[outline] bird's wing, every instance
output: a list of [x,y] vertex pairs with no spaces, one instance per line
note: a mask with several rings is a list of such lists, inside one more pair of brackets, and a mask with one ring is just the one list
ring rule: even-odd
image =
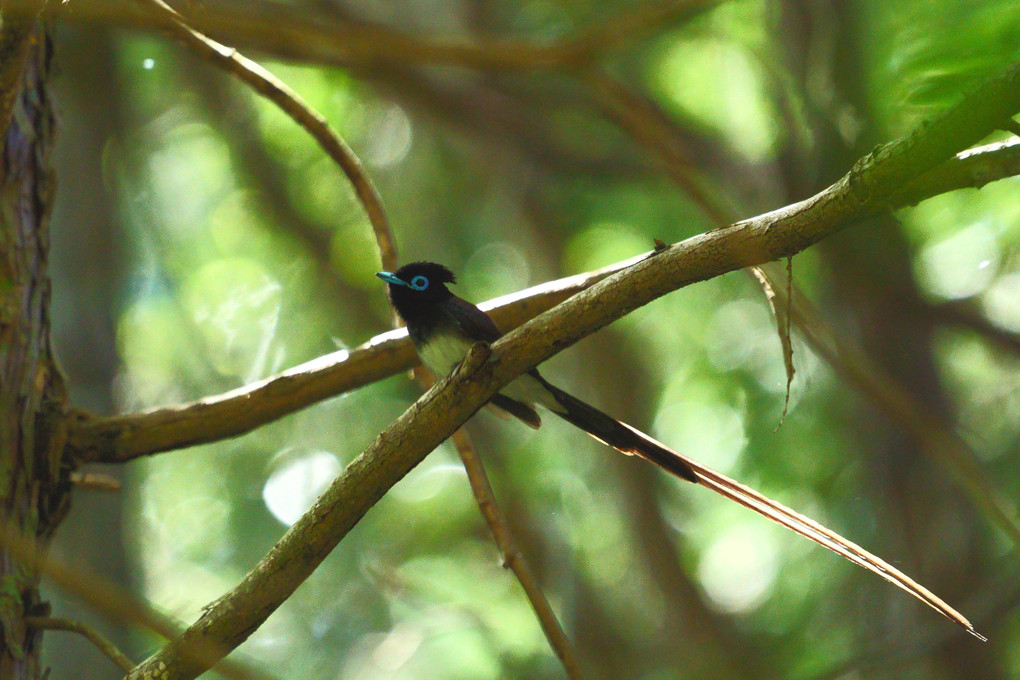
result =
[[450,317],[458,326],[462,334],[476,341],[483,341],[489,343],[495,342],[503,335],[494,322],[487,314],[472,303],[459,297],[454,296],[445,303],[455,308],[455,313],[451,312]]
[[[448,312],[448,318],[456,324],[461,335],[474,341],[494,342],[503,336],[494,322],[487,314],[472,303],[461,298],[454,296],[444,304],[454,307]],[[537,429],[541,424],[541,418],[528,399],[520,399],[501,393],[494,396],[488,404],[494,409],[502,411],[522,421],[530,427]],[[433,341],[441,345],[445,340],[437,336]],[[530,371],[537,376],[537,371]],[[462,351],[467,352],[467,346]],[[456,350],[459,354],[461,349]]]

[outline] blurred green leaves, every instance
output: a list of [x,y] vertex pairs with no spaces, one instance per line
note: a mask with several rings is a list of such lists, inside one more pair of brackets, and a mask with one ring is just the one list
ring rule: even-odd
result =
[[[403,259],[443,260],[459,274],[458,294],[477,301],[608,264],[715,226],[665,170],[682,161],[737,218],[797,200],[846,171],[849,162],[957,98],[962,87],[1016,59],[1020,10],[1014,1],[919,3],[724,3],[690,23],[679,22],[599,64],[664,117],[672,154],[666,162],[611,121],[571,72],[484,73],[458,68],[360,64],[347,69],[273,60],[268,66],[329,120],[363,158],[393,220]],[[130,253],[120,309],[112,302],[120,369],[115,390],[124,411],[216,395],[389,328],[372,232],[342,173],[278,110],[229,80],[208,81],[207,67],[156,37],[118,31],[109,40],[120,67],[103,92],[119,125],[100,162]],[[749,677],[810,677],[857,670],[856,657],[902,654],[880,677],[958,676],[980,653],[939,647],[947,630],[854,570],[701,491],[650,475],[559,422],[535,432],[482,412],[470,426],[521,544],[594,677],[718,677],[737,645],[759,664]],[[765,299],[748,279],[733,275],[705,282],[641,309],[542,368],[546,377],[671,444],[857,539],[983,619],[993,583],[1004,581],[1003,549],[939,471],[914,456],[908,437],[795,336],[796,377],[789,418],[776,433],[786,373]],[[418,678],[563,677],[516,582],[500,565],[454,454],[443,446],[380,502],[321,568],[242,650],[281,677]],[[991,346],[979,328],[946,330],[935,313],[944,300],[972,301],[986,322],[1015,334],[1020,328],[1020,194],[1014,179],[953,193],[900,212],[864,245],[847,235],[795,259],[794,279],[846,341],[865,345],[882,332],[920,338],[911,358],[932,353],[924,397],[953,406],[940,416],[970,439],[1006,495],[1015,497],[1020,392],[1016,357]],[[186,620],[235,582],[314,498],[418,393],[400,376],[325,402],[239,439],[156,457],[134,467],[126,513],[140,592]],[[412,33],[548,41],[634,4],[443,3],[386,12],[395,29]],[[865,286],[873,275],[847,265],[862,250],[923,293],[923,303],[891,318],[885,304],[909,291]],[[981,655],[1017,666],[1016,621],[1008,620]],[[656,573],[689,588],[685,598],[665,594]],[[916,313],[940,328],[928,336],[911,326]],[[923,520],[945,517],[945,540]],[[941,551],[962,545],[958,563],[947,564]],[[84,51],[64,58],[71,78]],[[263,151],[258,169],[240,149]],[[336,11],[358,15],[359,3]]]

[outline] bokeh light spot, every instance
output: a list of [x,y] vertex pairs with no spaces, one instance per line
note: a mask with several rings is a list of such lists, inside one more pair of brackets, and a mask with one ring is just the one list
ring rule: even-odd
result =
[[279,521],[288,526],[296,522],[330,484],[342,469],[335,455],[325,451],[312,451],[288,462],[273,472],[263,487],[263,499],[268,509]]
[[932,243],[925,247],[919,255],[916,266],[921,284],[934,295],[946,299],[958,299],[972,296],[984,290],[993,279],[997,271],[1000,258],[1000,250],[994,234],[986,223],[978,223],[954,234],[943,240]]
[[776,544],[761,527],[753,527],[749,525],[737,525],[723,532],[711,543],[702,556],[698,566],[698,577],[708,596],[719,609],[732,613],[740,613],[754,610],[767,598],[773,587],[778,573],[778,550]]

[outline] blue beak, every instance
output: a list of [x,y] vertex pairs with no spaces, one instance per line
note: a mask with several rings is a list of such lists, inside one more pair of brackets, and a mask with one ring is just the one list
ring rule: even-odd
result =
[[376,275],[377,277],[390,284],[403,286],[408,287],[408,284],[393,273],[383,271],[385,272],[378,272]]

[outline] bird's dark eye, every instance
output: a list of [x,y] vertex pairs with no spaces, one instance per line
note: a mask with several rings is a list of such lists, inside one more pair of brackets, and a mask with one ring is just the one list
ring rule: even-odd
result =
[[410,282],[410,287],[415,290],[422,291],[428,287],[429,283],[428,279],[424,276],[419,275],[412,278]]

